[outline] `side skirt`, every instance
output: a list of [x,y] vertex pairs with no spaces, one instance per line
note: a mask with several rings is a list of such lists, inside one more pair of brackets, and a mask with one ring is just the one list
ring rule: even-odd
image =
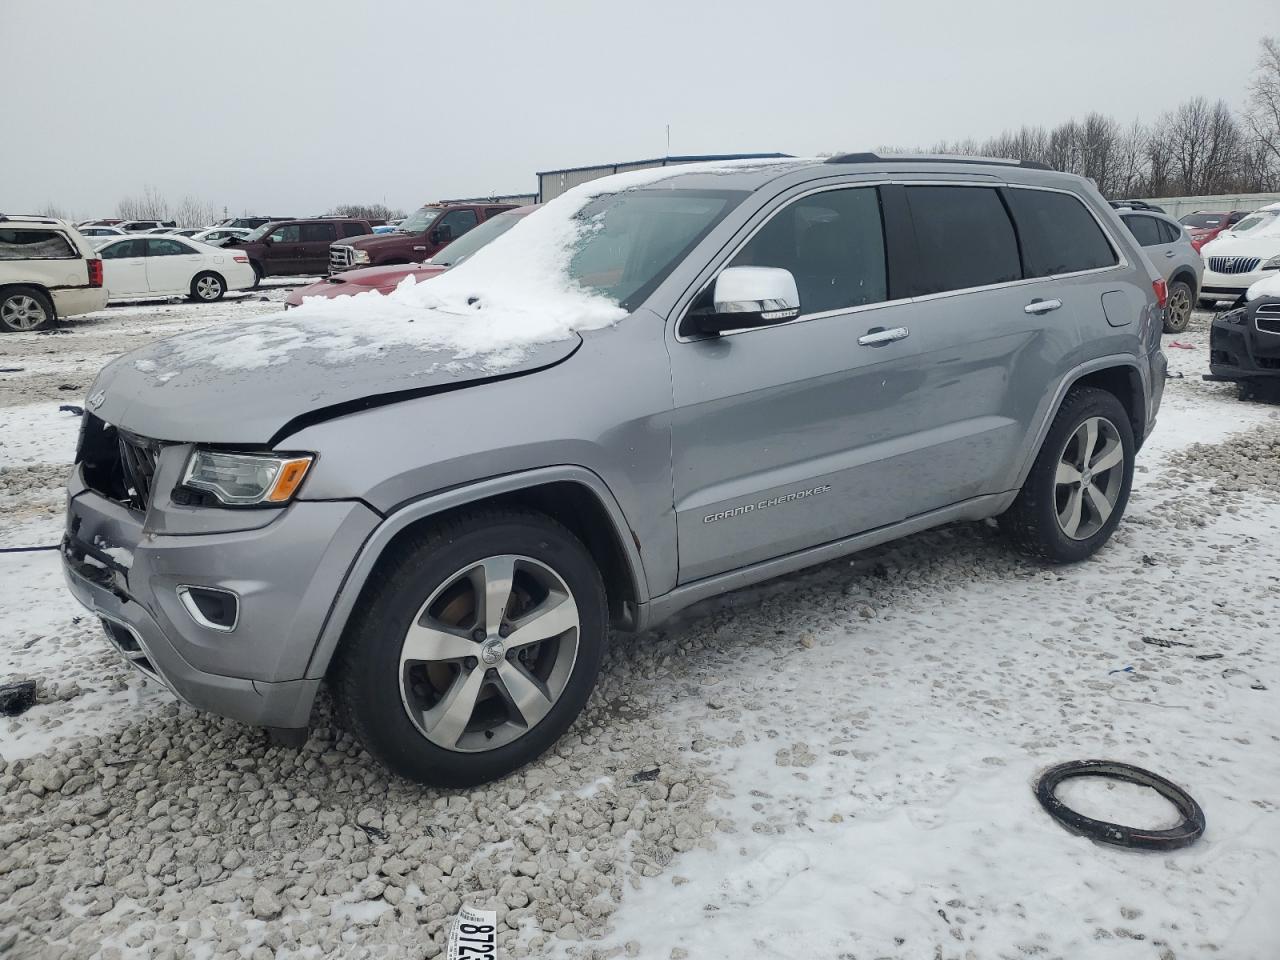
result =
[[647,629],[694,603],[884,543],[951,522],[983,519],[1003,513],[1017,497],[1017,490],[1004,493],[980,496],[889,525],[686,584],[640,605],[637,612],[635,630]]

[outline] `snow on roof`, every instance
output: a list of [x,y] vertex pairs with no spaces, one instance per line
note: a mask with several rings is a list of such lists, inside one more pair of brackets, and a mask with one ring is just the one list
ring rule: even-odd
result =
[[795,165],[797,161],[756,159],[644,169],[601,178],[574,188],[547,203],[447,273],[420,283],[409,275],[389,295],[371,290],[334,299],[310,297],[290,312],[261,317],[184,337],[171,356],[182,364],[206,364],[225,369],[253,369],[285,362],[303,346],[336,364],[348,358],[380,353],[392,345],[447,352],[493,372],[517,363],[533,345],[569,338],[579,331],[598,329],[618,322],[628,312],[607,297],[576,284],[566,272],[576,242],[590,226],[576,216],[594,198],[692,174],[741,172],[767,165]]

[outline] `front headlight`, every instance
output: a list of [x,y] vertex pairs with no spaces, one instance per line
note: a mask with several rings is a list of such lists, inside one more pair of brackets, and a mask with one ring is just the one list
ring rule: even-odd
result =
[[358,264],[368,264],[370,261],[370,257],[367,251],[359,249],[355,249],[352,253],[352,262]]
[[1280,269],[1280,254],[1268,260],[1260,266],[1262,270]]
[[293,498],[315,458],[310,454],[277,455],[273,454],[243,454],[197,449],[190,455],[181,486],[210,493],[221,503],[230,506],[243,506],[265,504],[285,504]]

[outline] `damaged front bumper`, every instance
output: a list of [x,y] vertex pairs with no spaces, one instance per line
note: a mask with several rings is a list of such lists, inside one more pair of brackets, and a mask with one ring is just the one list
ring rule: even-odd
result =
[[[193,707],[260,727],[305,728],[321,678],[306,676],[311,653],[354,555],[376,523],[376,514],[356,502],[295,502],[264,526],[246,530],[176,535],[158,534],[146,528],[143,514],[85,487],[77,467],[68,485],[68,514],[61,552],[66,581],[76,599],[101,620],[108,640],[137,669]],[[235,597],[235,615],[231,627],[205,619],[186,596],[193,587]]]
[[1253,381],[1280,378],[1280,298],[1263,298],[1216,317],[1212,323],[1210,347],[1210,374],[1203,379],[1221,381]]

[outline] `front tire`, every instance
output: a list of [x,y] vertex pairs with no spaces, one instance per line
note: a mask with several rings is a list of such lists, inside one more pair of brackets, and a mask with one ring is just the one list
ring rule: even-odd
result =
[[1052,424],[1034,464],[1014,504],[998,519],[1001,528],[1018,549],[1032,556],[1055,563],[1077,562],[1091,556],[1109,539],[1123,515],[1130,493],[1136,449],[1128,413],[1114,394],[1096,387],[1081,387],[1069,392]]
[[1186,330],[1190,320],[1194,301],[1194,295],[1190,285],[1180,280],[1174,282],[1169,286],[1167,310],[1164,322],[1164,332],[1170,334],[1180,333]]
[[393,548],[346,630],[331,673],[340,718],[371,754],[398,775],[423,784],[444,787],[469,787],[503,777],[538,757],[564,733],[581,711],[596,681],[605,645],[607,618],[604,586],[592,556],[572,533],[542,513],[506,509],[470,511],[436,524]]
[[199,274],[193,278],[190,291],[190,299],[201,302],[215,302],[222,299],[226,291],[225,281],[220,275],[214,272],[208,271]]
[[0,327],[9,332],[21,333],[32,332],[44,329],[51,325],[56,314],[52,303],[47,295],[34,287],[13,287],[0,294]]

